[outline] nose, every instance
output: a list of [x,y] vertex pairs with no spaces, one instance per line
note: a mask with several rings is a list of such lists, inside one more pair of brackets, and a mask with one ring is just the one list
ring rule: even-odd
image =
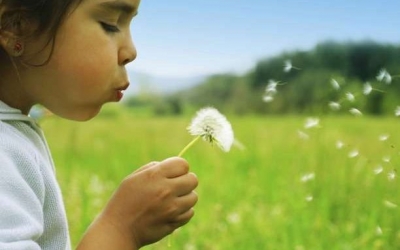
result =
[[123,66],[133,61],[137,57],[137,53],[136,49],[132,40],[131,34],[128,32],[121,47],[120,47],[118,56],[119,64]]

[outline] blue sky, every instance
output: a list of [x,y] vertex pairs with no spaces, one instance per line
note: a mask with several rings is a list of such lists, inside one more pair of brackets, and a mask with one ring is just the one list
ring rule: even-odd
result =
[[128,66],[130,71],[142,72],[160,76],[187,77],[227,72],[242,73],[253,67],[258,60],[296,49],[311,49],[318,43],[329,39],[339,41],[356,41],[370,39],[379,42],[395,44],[400,44],[400,0],[255,0],[142,0],[139,10],[139,14],[133,22],[131,27],[133,39],[138,51],[138,58]]

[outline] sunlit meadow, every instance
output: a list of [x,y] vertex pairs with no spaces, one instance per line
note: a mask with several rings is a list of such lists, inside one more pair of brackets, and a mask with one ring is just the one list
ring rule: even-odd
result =
[[[143,249],[224,250],[229,249],[291,249],[295,250],[322,249],[400,249],[400,190],[397,172],[400,162],[400,138],[398,117],[338,116],[326,116],[322,118],[309,118],[300,116],[264,117],[249,116],[237,117],[227,114],[237,138],[244,146],[233,146],[228,154],[205,143],[197,143],[184,155],[201,182],[197,190],[199,197],[195,216],[190,223],[173,234],[171,247],[167,247],[167,239]],[[186,129],[192,117],[153,117],[135,114],[135,110],[129,111],[119,107],[109,106],[100,116],[87,123],[74,123],[52,117],[44,119],[41,123],[46,133],[57,167],[57,177],[61,184],[67,209],[73,245],[75,245],[89,224],[124,177],[142,165],[154,160],[160,160],[178,154],[191,138]]]

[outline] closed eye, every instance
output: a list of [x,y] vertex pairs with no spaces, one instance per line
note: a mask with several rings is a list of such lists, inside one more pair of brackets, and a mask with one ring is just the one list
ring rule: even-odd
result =
[[99,22],[102,27],[104,30],[105,31],[108,33],[116,33],[120,31],[120,29],[115,25],[110,24],[103,22]]

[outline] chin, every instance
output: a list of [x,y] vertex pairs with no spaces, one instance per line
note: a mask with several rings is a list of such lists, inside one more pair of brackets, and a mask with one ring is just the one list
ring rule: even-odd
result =
[[101,109],[101,107],[95,109],[80,110],[69,114],[60,114],[59,116],[66,119],[70,120],[83,122],[86,121],[90,120],[95,117],[97,116]]

